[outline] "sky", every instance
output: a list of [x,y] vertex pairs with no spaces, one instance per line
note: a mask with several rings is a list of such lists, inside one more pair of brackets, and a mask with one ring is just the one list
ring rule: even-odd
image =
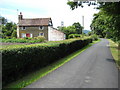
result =
[[23,18],[46,18],[50,17],[52,18],[53,26],[53,27],[58,28],[56,27],[61,26],[61,21],[65,22],[64,23],[64,26],[69,26],[73,24],[75,22],[79,22],[82,26],[82,16],[84,16],[84,30],[90,30],[90,25],[92,21],[94,13],[96,13],[100,10],[92,9],[96,6],[90,6],[90,7],[86,5],[84,5],[84,8],[82,8],[80,7],[74,10],[72,10],[69,8],[71,7],[66,4],[67,2],[67,0],[0,0],[0,15],[6,18],[10,21],[12,21],[16,23],[18,22],[18,15],[21,11],[22,12]]

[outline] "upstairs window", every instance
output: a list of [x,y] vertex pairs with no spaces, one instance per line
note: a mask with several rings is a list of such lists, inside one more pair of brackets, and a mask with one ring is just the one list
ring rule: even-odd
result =
[[43,30],[44,28],[44,26],[39,26],[39,30]]
[[26,30],[26,27],[24,26],[23,25],[22,30]]

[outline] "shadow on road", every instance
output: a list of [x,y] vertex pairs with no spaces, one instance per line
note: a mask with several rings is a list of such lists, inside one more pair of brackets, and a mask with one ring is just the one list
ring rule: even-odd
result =
[[110,62],[114,62],[115,64],[115,61],[116,60],[107,58],[106,60]]

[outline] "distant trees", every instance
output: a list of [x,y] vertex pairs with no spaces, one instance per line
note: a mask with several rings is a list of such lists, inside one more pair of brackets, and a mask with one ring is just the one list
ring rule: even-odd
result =
[[7,18],[6,20],[3,16],[2,18],[2,26],[1,24],[2,29],[1,33],[0,34],[1,34],[1,38],[8,38],[17,37],[17,31],[16,33],[17,27],[17,25],[15,23],[11,22],[7,22]]
[[6,24],[7,23],[7,19],[3,18],[5,17],[0,16],[0,20],[1,24]]
[[75,26],[76,32],[76,34],[82,34],[82,32],[83,28],[79,22],[75,23],[71,26]]
[[79,22],[75,23],[74,22],[72,26],[64,27],[58,27],[58,31],[59,30],[66,34],[66,38],[68,39],[68,36],[71,34],[82,34],[82,32],[83,28]]

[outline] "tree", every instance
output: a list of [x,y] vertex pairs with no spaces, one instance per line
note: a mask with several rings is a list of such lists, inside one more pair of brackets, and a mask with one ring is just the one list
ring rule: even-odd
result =
[[115,13],[112,13],[112,11],[108,12],[105,11],[106,9],[105,10],[101,8],[99,13],[94,15],[94,18],[91,25],[91,28],[94,32],[95,33],[98,35],[101,35],[103,37],[111,38],[115,41],[119,41],[120,39],[120,35],[119,37],[120,33],[119,31],[120,29],[120,24],[119,26],[120,22],[120,15],[117,15],[117,13],[113,14]]
[[60,29],[59,30],[66,34],[66,38],[68,39],[68,36],[71,34],[75,34],[76,32],[75,26],[69,26],[67,27],[63,27]]
[[76,30],[76,34],[82,34],[82,32],[83,28],[79,22],[75,23],[72,25],[75,26]]
[[6,24],[7,23],[7,19],[3,18],[5,17],[0,16],[0,20],[1,24]]
[[5,25],[2,25],[2,38],[7,38],[5,37],[12,38],[12,34],[14,30],[15,31],[17,28],[16,24],[12,22],[8,22],[10,23],[6,23]]
[[17,32],[18,31],[14,30],[11,36],[12,38],[14,38],[12,37],[17,38]]
[[58,31],[59,30],[66,34],[66,37],[68,40],[68,36],[71,34],[82,34],[82,30],[84,28],[81,26],[79,22],[75,23],[74,22],[72,26],[64,27],[58,27]]
[[96,34],[103,38],[107,35],[106,34],[104,31],[106,27],[105,24],[105,20],[104,22],[105,18],[103,15],[103,12],[99,12],[99,13],[94,15],[94,18],[91,25],[91,30]]
[[97,5],[97,3],[95,2],[83,1],[78,1],[80,0],[76,1],[68,1],[67,4],[68,5],[71,7],[69,8],[73,10],[79,7],[83,7],[82,8],[84,7],[83,4],[84,3],[88,4],[88,6],[93,5]]

